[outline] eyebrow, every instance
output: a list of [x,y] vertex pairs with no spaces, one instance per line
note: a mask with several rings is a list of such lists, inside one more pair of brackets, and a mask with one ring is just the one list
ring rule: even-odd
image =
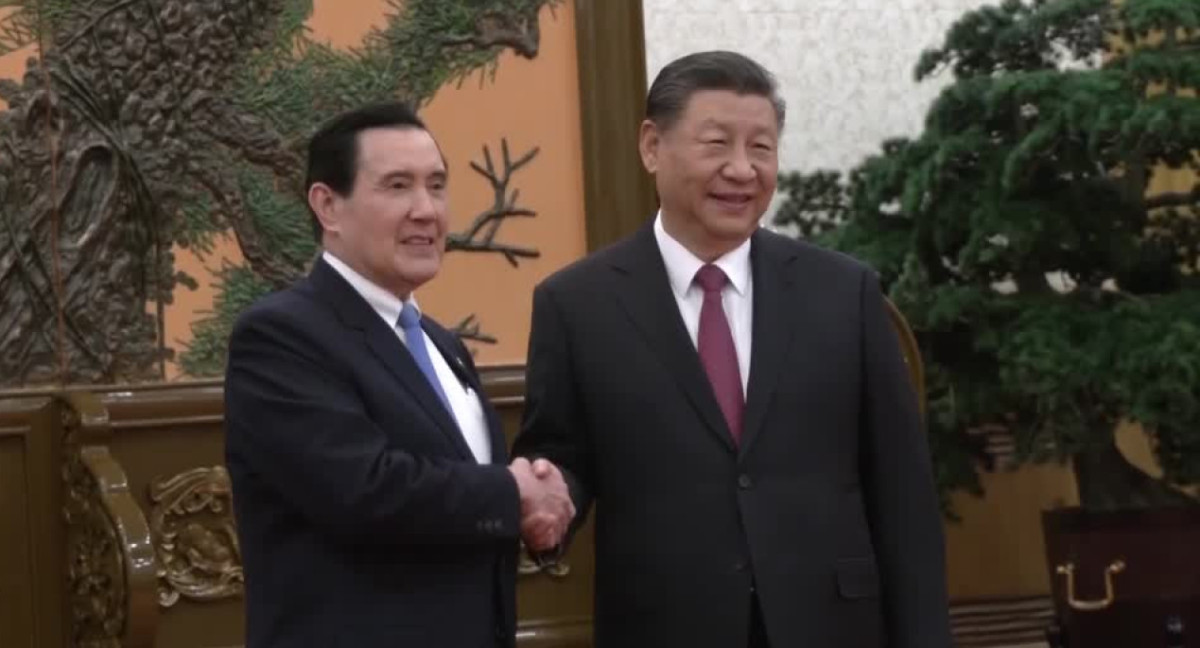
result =
[[[415,180],[417,174],[409,170],[396,170],[385,173],[381,176],[379,182],[384,183],[394,180],[401,179],[410,181]],[[449,175],[448,170],[444,169],[439,169],[428,174],[429,177],[445,180]]]
[[714,118],[708,118],[700,122],[698,126],[700,130],[710,128],[729,129],[729,124],[718,120]]
[[[725,130],[730,130],[735,126],[729,122],[710,117],[703,120],[699,123],[698,128],[701,130],[711,128],[715,128]],[[756,134],[760,132],[769,134],[769,128],[764,126],[765,127],[755,130]]]
[[[696,132],[696,136],[703,136],[713,129],[726,133],[732,129],[731,125],[710,118],[701,122]],[[767,128],[753,130],[749,135],[751,139],[767,138],[774,142],[778,142],[780,138],[779,134],[774,134]]]

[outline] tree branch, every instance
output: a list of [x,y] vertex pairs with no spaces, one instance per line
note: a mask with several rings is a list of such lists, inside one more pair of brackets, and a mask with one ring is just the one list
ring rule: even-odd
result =
[[243,256],[253,271],[276,288],[284,288],[297,278],[297,273],[278,261],[264,246],[257,228],[253,221],[251,214],[247,211],[236,186],[231,181],[215,170],[219,165],[206,162],[197,162],[192,170],[192,177],[206,189],[231,227]]
[[[460,339],[487,344],[496,344],[498,340],[494,336],[481,332],[480,324],[474,314],[470,314],[450,330]],[[474,356],[474,350],[470,351]]]
[[297,177],[297,171],[303,169],[303,161],[286,146],[283,139],[270,124],[256,116],[238,112],[226,102],[213,97],[196,115],[199,129],[206,135],[237,153],[253,164],[269,168],[278,179],[287,183],[301,184]]
[[444,36],[440,39],[443,46],[469,45],[474,48],[484,50],[499,46],[510,48],[522,56],[532,59],[537,56],[539,45],[539,26],[535,15],[533,20],[526,19],[513,26],[506,25],[511,19],[496,12],[489,12],[477,20],[475,33],[466,35],[452,34]]
[[540,252],[536,249],[507,245],[472,241],[458,242],[451,246],[448,238],[447,251],[452,250],[466,252],[476,252],[499,253],[514,267],[519,267],[519,258],[539,258]]
[[64,51],[68,49],[80,38],[87,34],[98,25],[100,21],[117,12],[140,1],[141,0],[123,0],[123,1],[109,7],[90,19],[89,22],[73,34],[67,37],[58,45],[58,49]]
[[541,149],[535,147],[514,161],[511,157],[506,138],[501,139],[502,162],[503,168],[498,172],[489,148],[483,146],[484,160],[482,165],[475,161],[470,162],[471,168],[481,175],[491,184],[493,191],[493,205],[475,217],[471,225],[461,232],[452,233],[447,236],[447,251],[494,252],[502,254],[512,266],[517,267],[521,258],[538,258],[540,254],[539,250],[494,242],[503,220],[512,217],[533,217],[537,215],[535,211],[517,206],[520,190],[514,190],[509,194],[509,186],[515,173],[534,159]]
[[[36,231],[43,218],[21,216],[14,222],[0,204],[0,223],[8,237],[0,237],[0,243],[7,242],[11,249],[11,259],[19,279],[19,283],[24,287],[36,315],[48,317],[56,312],[55,297],[50,289],[43,291],[39,285],[39,278],[48,286],[52,281],[49,270],[36,241]],[[106,363],[92,347],[71,313],[64,311],[66,331],[79,350],[100,369],[107,374],[111,373],[111,363]],[[28,229],[21,231],[18,223],[29,223]],[[7,333],[3,338],[5,342],[13,342]],[[29,260],[25,255],[24,248],[29,249]],[[44,329],[35,329],[44,336]],[[3,268],[3,274],[7,274],[9,268]],[[30,268],[30,260],[36,268]],[[38,208],[37,213],[46,213]]]

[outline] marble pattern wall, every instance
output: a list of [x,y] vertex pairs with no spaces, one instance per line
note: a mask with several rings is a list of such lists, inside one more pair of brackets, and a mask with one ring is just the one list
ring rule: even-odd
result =
[[918,133],[925,110],[943,84],[937,79],[916,84],[912,73],[921,50],[939,44],[947,28],[967,10],[991,3],[980,0],[643,0],[648,74],[651,80],[667,62],[684,54],[707,49],[731,49],[755,58],[777,75],[789,108],[781,154],[782,170],[848,169],[876,149],[884,138]]

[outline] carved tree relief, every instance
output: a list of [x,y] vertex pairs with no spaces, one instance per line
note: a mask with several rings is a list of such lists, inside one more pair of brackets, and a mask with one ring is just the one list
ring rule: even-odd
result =
[[[368,101],[399,98],[422,104],[447,81],[494,70],[499,54],[506,48],[530,59],[538,54],[538,11],[563,0],[392,0],[385,25],[370,32],[357,49],[346,53],[309,39],[305,28],[312,0],[23,0],[0,23],[0,53],[39,41],[42,54],[29,61],[23,81],[0,81],[0,97],[10,106],[0,114],[0,385],[60,382],[87,383],[158,380],[175,354],[165,337],[163,313],[177,285],[196,287],[195,279],[174,269],[173,245],[211,251],[216,233],[231,232],[247,265],[222,271],[213,316],[194,324],[194,341],[178,359],[186,374],[209,375],[221,372],[228,330],[239,310],[256,297],[302,276],[316,253],[307,212],[301,200],[303,146],[315,126],[333,114]],[[452,249],[502,254],[512,265],[538,252],[495,239],[503,218],[532,216],[507,189],[513,173],[536,154],[536,149],[513,162],[503,141],[502,167],[497,171],[486,149],[484,166],[473,165],[495,188],[497,204],[450,243]],[[462,334],[487,341],[474,322],[464,322]]]

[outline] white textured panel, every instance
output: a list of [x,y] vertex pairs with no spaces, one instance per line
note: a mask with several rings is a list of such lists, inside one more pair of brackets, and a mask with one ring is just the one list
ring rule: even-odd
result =
[[946,29],[966,11],[989,3],[982,0],[644,0],[648,76],[651,80],[667,62],[690,52],[712,49],[736,50],[758,60],[778,77],[788,108],[781,163],[782,170],[848,169],[877,149],[880,142],[888,137],[917,134],[925,111],[943,83],[937,79],[916,84],[912,73],[922,49],[940,44]]

